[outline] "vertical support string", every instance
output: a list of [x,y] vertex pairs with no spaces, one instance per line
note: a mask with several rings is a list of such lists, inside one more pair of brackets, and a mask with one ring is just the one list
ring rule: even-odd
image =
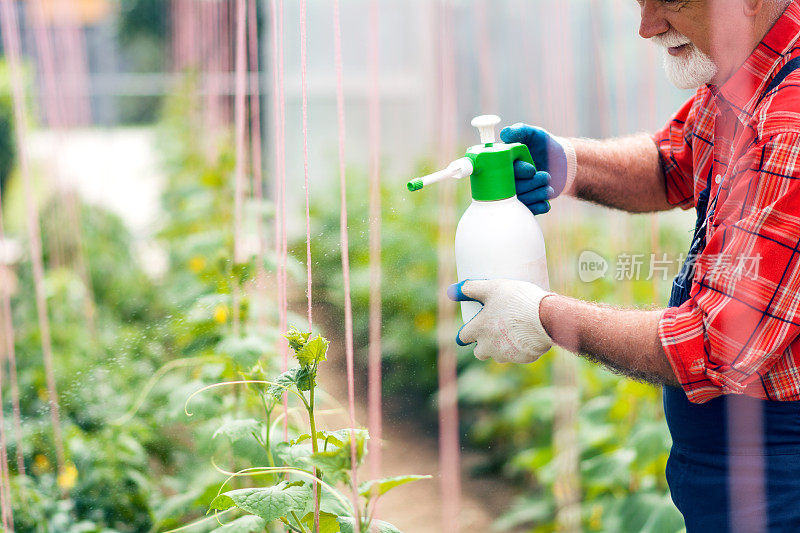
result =
[[198,2],[190,0],[185,0],[184,14],[186,22],[186,51],[185,55],[187,64],[189,68],[195,68],[198,64],[198,59],[200,51],[200,43],[198,40],[198,18],[195,14],[195,10]]
[[607,87],[605,58],[603,56],[604,47],[599,44],[604,42],[603,36],[604,32],[602,27],[604,10],[598,5],[597,0],[590,0],[589,5],[592,14],[591,18],[592,30],[592,42],[597,43],[592,49],[594,54],[595,74],[597,97],[597,104],[598,116],[600,121],[599,126],[600,135],[603,137],[609,136],[611,131],[608,100],[608,92]]
[[[256,227],[257,227],[259,245],[258,249],[257,268],[259,279],[257,286],[260,296],[258,301],[267,302],[265,279],[265,263],[267,246],[266,229],[263,225],[263,219],[260,213],[263,202],[264,187],[261,122],[261,74],[259,56],[259,44],[257,10],[256,0],[248,0],[248,40],[249,48],[248,52],[250,77],[250,129],[252,178],[251,193],[259,207]],[[263,309],[259,316],[259,325],[264,329],[267,325],[267,317]]]
[[[578,533],[581,527],[580,484],[580,463],[577,425],[579,402],[577,363],[573,356],[556,349],[553,365],[553,386],[556,406],[554,418],[553,443],[555,454],[556,481],[553,490],[556,497],[556,528],[566,533]],[[565,56],[558,64],[557,84],[562,103],[559,107],[564,110],[560,127],[567,135],[575,135],[577,128],[575,105],[574,81],[575,71],[570,10],[571,2],[558,3],[556,26],[561,42],[556,46]],[[574,206],[564,205],[558,214],[560,220],[572,220]],[[556,280],[561,292],[566,292],[568,278],[564,270],[560,269]],[[568,252],[563,236],[557,239],[557,255],[563,259]]]
[[[246,72],[247,54],[246,28],[247,6],[246,0],[236,0],[235,79],[235,100],[234,104],[235,116],[234,120],[236,153],[235,170],[234,213],[234,263],[244,262],[241,239],[242,235],[242,214],[245,184],[246,152],[246,104],[247,76]],[[233,336],[238,337],[240,333],[240,311],[239,306],[241,291],[237,280],[233,278]]]
[[308,95],[307,72],[307,29],[306,25],[307,7],[307,0],[300,0],[300,38],[301,60],[301,84],[303,148],[304,184],[305,200],[306,238],[307,312],[309,332],[313,327],[312,313],[312,285],[310,212],[309,167],[308,136]]
[[[524,62],[520,77],[521,95],[526,105],[529,123],[541,123],[543,101],[540,101],[542,91],[542,87],[545,83],[546,78],[540,74],[544,71],[540,63],[539,69],[540,75],[536,75],[530,62]],[[528,29],[527,22],[528,18],[522,15],[528,9],[528,0],[517,0],[512,6],[513,11],[521,15],[516,18],[517,24],[515,28],[525,54],[530,54],[532,58],[535,51],[531,38],[531,33]],[[549,44],[549,40],[544,32],[536,32],[539,41],[536,48],[543,51],[540,57],[545,58],[549,57],[547,48]]]
[[56,128],[65,126],[64,121],[65,112],[62,107],[64,103],[60,97],[55,73],[56,69],[54,55],[48,27],[46,23],[41,0],[35,0],[27,4],[27,12],[33,24],[33,33],[39,61],[39,65],[42,76],[43,92],[42,99],[47,123]]
[[56,0],[57,10],[57,20],[62,24],[60,33],[62,38],[61,44],[64,54],[63,66],[71,101],[66,107],[70,118],[70,124],[82,126],[88,125],[91,121],[90,90],[88,79],[88,69],[84,36],[78,20],[76,0]]
[[[14,531],[13,518],[13,508],[10,491],[10,478],[7,451],[7,443],[5,429],[5,416],[3,402],[0,400],[0,509],[2,513],[2,524],[5,531]],[[3,365],[0,363],[0,398],[2,398],[3,391],[2,387],[3,379]],[[2,212],[0,210],[0,218]]]
[[[341,32],[340,5],[339,0],[334,0],[333,7],[334,47],[337,95],[338,155],[340,186],[340,235],[344,290],[345,340],[345,351],[347,372],[348,400],[351,435],[350,441],[352,470],[351,477],[353,504],[356,511],[356,531],[361,532],[361,521],[359,504],[357,443],[354,437],[356,427],[353,328],[349,252],[347,200],[347,187],[345,149],[346,130]],[[315,523],[318,524],[318,517],[315,515]]]
[[[9,363],[9,378],[11,390],[13,423],[16,446],[16,461],[18,474],[25,475],[24,450],[24,444],[21,423],[21,416],[20,399],[16,362],[15,346],[14,342],[15,336],[11,306],[11,300],[10,287],[0,288],[0,296],[2,300],[2,315],[3,321],[2,326],[3,336],[5,343],[5,356]],[[2,197],[0,199],[0,242],[5,239],[2,213],[3,209]],[[4,358],[0,358],[0,367],[3,363]]]
[[[439,442],[442,498],[442,531],[458,532],[461,501],[460,446],[457,397],[457,367],[455,345],[452,338],[455,327],[455,307],[446,296],[446,287],[455,280],[453,249],[455,206],[454,186],[449,180],[439,184],[438,283],[437,306],[438,340],[439,422]],[[457,99],[455,64],[455,55],[453,47],[453,9],[451,0],[443,0],[440,5],[440,41],[441,95],[440,154],[442,166],[455,151],[457,124]]]
[[[0,357],[0,501],[2,507],[2,523],[5,531],[13,531],[13,504],[10,493],[10,479],[7,452],[7,441],[5,433],[5,414],[2,399],[3,368],[7,357],[11,361],[14,348],[14,340],[13,327],[8,327],[11,322],[10,291],[10,283],[4,287],[0,286],[3,307],[0,313],[2,317],[2,323],[0,327],[5,344],[4,350],[5,357]],[[12,396],[14,403],[11,410],[14,414],[15,436],[17,447],[17,464],[22,466],[20,473],[24,475],[24,459],[22,453],[22,439],[21,428],[19,424],[18,401],[18,396],[12,389]],[[3,211],[2,194],[0,190],[0,243],[5,239],[2,215]],[[16,373],[15,365],[10,365],[9,377],[12,372]]]
[[[64,148],[66,128],[82,124],[88,124],[91,118],[88,114],[88,106],[77,106],[70,114],[65,110],[70,107],[70,102],[65,101],[66,95],[64,91],[58,90],[58,82],[56,74],[56,63],[81,63],[64,57],[58,58],[45,19],[42,0],[34,0],[27,6],[34,25],[34,38],[41,65],[41,76],[45,89],[42,99],[46,110],[47,124],[56,131],[56,153],[61,152]],[[71,191],[62,196],[70,234],[76,239],[75,267],[85,288],[84,299],[84,311],[87,327],[93,339],[98,339],[95,317],[94,291],[87,262],[87,254],[81,228],[79,200],[77,194]],[[61,5],[61,10],[67,13],[68,19],[77,17],[76,13],[72,12],[74,5],[70,3]],[[52,169],[57,184],[61,184],[61,175],[56,167]],[[77,51],[62,47],[60,51],[65,55]],[[74,73],[75,78],[85,77],[86,71]],[[78,44],[83,44],[83,40],[78,40]],[[85,53],[81,48],[78,52]]]
[[[305,211],[306,235],[306,267],[307,285],[306,289],[307,301],[308,330],[312,331],[313,327],[312,306],[312,279],[311,232],[309,172],[308,127],[308,95],[307,72],[308,53],[307,48],[307,0],[300,0],[300,33],[301,67],[302,119]],[[319,532],[319,494],[318,483],[316,478],[313,483],[314,505],[314,531]],[[284,237],[284,256],[286,252],[286,242]],[[283,210],[286,203],[284,195],[283,202]],[[317,439],[314,434],[311,439]],[[356,524],[360,524],[357,518]]]
[[[202,75],[199,79],[203,86],[203,90],[205,98],[205,103],[203,107],[203,115],[205,128],[206,132],[211,132],[213,123],[213,94],[214,82],[211,80],[215,69],[214,57],[216,52],[215,48],[216,44],[215,35],[215,4],[211,0],[200,3],[201,9],[201,25],[203,29],[202,33],[204,45],[202,63]],[[210,135],[205,135],[206,139],[209,139]]]
[[220,95],[221,117],[221,125],[229,125],[231,116],[230,87],[229,82],[232,71],[231,65],[233,49],[231,45],[231,26],[232,22],[231,9],[232,5],[230,0],[222,0],[220,25],[221,63]]
[[[370,142],[369,202],[369,269],[370,281],[368,371],[368,424],[370,436],[369,447],[369,456],[370,478],[375,479],[381,478],[382,466],[382,294],[381,290],[382,278],[381,235],[382,214],[381,185],[381,107],[380,76],[380,0],[370,0],[368,48],[369,92],[368,114]],[[377,513],[373,507],[373,516]]]
[[15,115],[15,130],[19,154],[20,168],[25,190],[27,227],[30,244],[36,299],[37,313],[39,322],[49,401],[49,407],[52,425],[58,472],[63,472],[64,460],[63,441],[61,431],[58,400],[55,379],[49,320],[47,310],[44,283],[44,272],[41,248],[41,237],[38,219],[38,211],[34,197],[27,148],[28,125],[25,110],[25,93],[20,63],[20,46],[19,28],[11,0],[0,0],[0,23],[2,27],[3,43],[9,66]]
[[[614,37],[612,43],[614,54],[614,83],[616,102],[609,105],[613,110],[615,106],[616,124],[615,135],[620,136],[627,134],[631,125],[625,71],[625,67],[627,62],[623,61],[624,55],[624,43],[617,36],[624,33],[622,27],[621,20],[623,16],[621,0],[612,0],[612,20],[611,33]],[[623,247],[631,243],[631,230],[628,217],[614,211],[613,219],[619,230],[613,232],[619,239],[617,249],[622,251]],[[622,298],[625,305],[631,305],[634,299],[633,288],[633,281],[623,284]]]
[[182,19],[180,10],[182,0],[170,0],[170,35],[171,39],[170,43],[171,47],[171,63],[173,71],[178,71],[182,70],[182,62],[180,56],[180,38],[181,40],[180,26]]
[[[256,0],[248,0],[248,49],[250,84],[250,129],[252,172],[253,172],[251,190],[254,197],[260,204],[263,197],[263,172],[261,126],[261,110],[260,103],[261,93],[260,86],[261,82],[259,58],[258,26]],[[263,267],[263,252],[266,248],[263,238],[264,233],[259,230],[259,237],[262,241],[260,248],[260,263]]]
[[[647,84],[647,110],[645,114],[646,122],[645,128],[651,128],[655,127],[657,118],[657,89],[654,75],[646,76]],[[658,213],[650,214],[651,246],[653,257],[658,257],[661,249],[660,234],[660,219]],[[645,63],[641,66],[643,71],[657,63],[657,59],[656,52],[653,45],[646,46]],[[661,302],[660,286],[657,278],[654,274],[652,281],[653,301],[657,303]]]
[[[275,180],[274,195],[276,208],[275,225],[276,274],[279,316],[279,327],[281,332],[286,331],[288,310],[287,281],[287,262],[288,258],[286,202],[285,145],[285,111],[283,39],[283,0],[271,0],[270,7],[272,21],[271,26],[273,41],[273,114],[275,146]],[[288,347],[285,342],[278,342],[282,361],[282,371],[287,371],[289,362]],[[284,410],[284,418],[283,422],[284,438],[288,441],[288,398],[285,392],[282,399]]]
[[[4,410],[0,403],[0,513],[2,516],[2,521],[3,531],[13,531],[13,512],[11,504],[9,467],[7,459],[5,431]],[[2,397],[2,368],[0,365],[0,397]]]
[[[282,298],[280,303],[283,315],[282,329],[286,330],[288,325],[288,223],[286,185],[286,108],[284,50],[284,5],[283,0],[278,0],[277,4],[278,14],[278,50],[279,57],[278,61],[280,116],[280,150],[281,156],[280,179],[281,183],[280,194],[282,228],[281,233],[281,281],[283,288]],[[284,406],[286,415],[284,419],[284,436],[288,438],[288,394],[284,394]],[[288,368],[289,360],[288,347],[284,344],[282,348],[284,371]],[[309,332],[311,323],[309,318]],[[307,241],[310,240],[307,233]]]
[[208,103],[209,127],[211,140],[214,144],[212,153],[216,153],[216,134],[221,123],[220,116],[220,104],[219,99],[222,92],[220,86],[222,79],[222,70],[221,66],[222,60],[221,32],[220,28],[222,16],[222,4],[221,0],[212,0],[210,7],[211,15],[209,19],[210,33],[209,39],[211,44],[209,58],[210,64],[209,75]]
[[493,59],[491,42],[489,30],[489,12],[486,4],[487,0],[477,0],[476,9],[474,10],[478,36],[477,43],[478,48],[477,53],[479,66],[481,95],[480,102],[482,113],[494,113],[497,109],[498,102],[493,63]]

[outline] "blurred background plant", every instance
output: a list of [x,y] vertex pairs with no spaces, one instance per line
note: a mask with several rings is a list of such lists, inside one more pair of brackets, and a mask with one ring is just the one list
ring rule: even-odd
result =
[[[232,97],[232,38],[180,33],[179,6],[215,6],[232,31],[232,2],[124,0],[107,9],[87,8],[81,22],[86,40],[92,127],[43,139],[41,64],[30,60],[33,145],[41,154],[33,169],[39,188],[46,280],[67,462],[59,475],[54,457],[30,260],[26,252],[11,264],[15,337],[24,431],[24,476],[15,467],[16,443],[9,447],[16,530],[42,532],[164,531],[202,520],[224,477],[218,470],[263,466],[265,450],[247,439],[231,438],[239,421],[262,417],[263,406],[239,388],[210,389],[191,401],[192,418],[183,413],[186,399],[197,390],[217,383],[279,372],[277,306],[273,298],[275,261],[272,251],[233,262],[234,137],[229,126]],[[556,378],[559,357],[576,361],[577,441],[579,514],[584,531],[680,531],[683,525],[669,498],[663,473],[669,442],[656,388],[626,380],[555,350],[533,366],[506,366],[476,361],[469,348],[457,350],[462,441],[478,456],[471,475],[510,483],[520,498],[508,509],[491,509],[502,531],[553,531],[558,525],[560,479],[556,421],[563,396]],[[458,95],[456,153],[435,155],[453,159],[474,138],[467,118],[495,106],[508,122],[524,119],[562,134],[598,136],[657,127],[686,95],[651,83],[659,66],[635,41],[635,9],[578,0],[560,3],[503,0],[479,17],[481,0],[455,4],[451,15],[462,30],[455,39]],[[436,170],[430,161],[441,133],[441,75],[435,31],[438,13],[427,0],[382,0],[382,80],[377,87],[384,115],[383,178],[383,370],[388,424],[413,418],[412,434],[436,435],[437,371],[437,194],[409,194],[402,186],[410,176]],[[615,279],[614,258],[664,252],[674,256],[688,245],[691,220],[681,214],[628,217],[558,199],[551,214],[539,218],[547,234],[552,289],[577,297],[619,305],[659,306],[666,300],[669,280]],[[310,60],[312,265],[316,313],[336,346],[344,346],[338,189],[331,184],[339,168],[331,161],[336,132],[331,47],[327,40],[331,2],[309,3]],[[55,187],[48,164],[70,166],[56,156],[61,140],[134,131],[131,124],[147,124],[160,171],[158,225],[149,247],[143,249],[141,230],[100,202]],[[365,1],[343,4],[348,114],[348,195],[358,391],[365,389],[369,297],[366,150],[368,144]],[[297,3],[285,3],[288,203],[292,255],[288,271],[304,282],[305,243],[297,235],[302,223],[299,42],[288,36],[300,22]],[[7,232],[23,251],[27,249],[6,67],[0,62],[0,185]],[[273,50],[265,3],[258,3],[264,150],[274,150],[271,65]],[[581,251],[594,250],[611,264],[608,275],[588,284],[580,281],[577,268]],[[270,202],[249,200],[245,207],[249,238],[270,225],[276,213]],[[537,61],[485,63],[480,51],[537,50]],[[201,64],[180,66],[169,47],[192,41]],[[268,161],[263,197],[275,197],[274,161]],[[111,179],[137,156],[127,154],[106,169]],[[302,289],[291,283],[291,310],[304,309]],[[104,159],[96,139],[79,165]],[[528,19],[553,21],[533,35],[525,23]],[[77,202],[78,232],[67,207],[69,197]],[[455,201],[463,211],[469,198],[463,183]],[[492,104],[486,80],[500,80]],[[219,123],[209,120],[208,105],[214,99]],[[193,530],[210,531],[220,525],[209,520]],[[233,335],[233,319],[239,315],[241,335]],[[9,390],[4,386],[3,406],[10,412]],[[301,426],[292,421],[289,435],[300,434]],[[234,311],[234,290],[243,295]],[[130,199],[129,211],[145,206]],[[563,79],[572,70],[574,87]],[[248,486],[235,479],[230,489]],[[630,22],[630,35],[618,30]]]

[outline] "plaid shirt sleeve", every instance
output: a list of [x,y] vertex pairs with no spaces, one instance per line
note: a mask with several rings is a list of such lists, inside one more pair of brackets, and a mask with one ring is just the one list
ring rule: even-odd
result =
[[695,201],[694,196],[693,162],[692,153],[692,125],[694,121],[694,110],[695,96],[687,101],[662,130],[653,135],[653,139],[658,149],[664,176],[668,203],[674,206],[688,209],[694,206]]
[[784,400],[773,392],[798,390],[797,368],[777,361],[793,361],[792,345],[800,332],[800,136],[800,128],[794,126],[753,144],[728,175],[727,199],[717,209],[713,227],[704,252],[696,261],[691,298],[680,307],[667,309],[659,325],[659,335],[669,361],[689,400],[701,404],[722,394],[751,392],[751,387],[761,391],[770,399]]

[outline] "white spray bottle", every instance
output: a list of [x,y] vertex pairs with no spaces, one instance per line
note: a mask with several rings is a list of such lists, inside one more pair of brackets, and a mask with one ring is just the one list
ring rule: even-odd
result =
[[[465,157],[453,162],[444,170],[408,182],[408,189],[413,192],[443,179],[471,177],[471,189],[473,201],[460,220],[455,236],[455,253],[459,280],[474,279],[509,279],[532,282],[545,290],[549,288],[544,237],[534,216],[516,196],[513,162],[520,160],[534,164],[527,146],[519,143],[507,144],[495,141],[495,128],[501,119],[491,114],[474,118],[471,124],[480,130],[481,144],[468,149]],[[472,319],[482,308],[478,302],[462,302],[462,317],[465,323]]]

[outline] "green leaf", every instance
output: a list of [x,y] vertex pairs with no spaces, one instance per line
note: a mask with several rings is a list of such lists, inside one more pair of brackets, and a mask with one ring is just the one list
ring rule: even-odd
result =
[[246,369],[252,368],[259,360],[265,354],[273,353],[273,349],[263,338],[256,336],[243,337],[228,337],[221,341],[217,346],[217,351],[231,358],[240,367]]
[[300,391],[306,391],[310,390],[312,382],[312,378],[307,368],[297,367],[285,372],[272,381],[277,385],[270,385],[267,393],[276,399],[280,398],[285,391],[293,387]]
[[319,468],[323,473],[326,480],[332,483],[347,481],[351,463],[349,446],[345,453],[343,448],[338,448],[334,451],[314,453],[307,457],[301,459],[302,462],[312,467]]
[[642,533],[676,533],[686,531],[683,518],[679,511],[673,506],[671,500],[664,505],[653,512],[648,521],[642,528]]
[[248,515],[239,518],[218,528],[214,529],[211,533],[255,533],[263,531],[266,526],[266,521],[260,517],[252,515]]
[[218,496],[211,502],[210,507],[211,510],[218,510],[223,511],[228,509],[236,505],[233,499],[228,496],[224,494]]
[[[398,529],[390,523],[378,520],[372,520],[370,530],[371,532],[386,533],[401,533],[399,529]],[[343,517],[341,516],[337,518],[342,533],[354,533],[355,519],[351,517]],[[367,524],[362,521],[363,525]]]
[[[331,514],[320,510],[319,519],[319,533],[339,533],[340,529],[336,514]],[[314,513],[310,512],[303,517],[301,521],[310,531],[314,531]]]
[[[328,491],[323,489],[321,494],[320,509],[330,514],[338,516],[345,516],[352,513],[352,504],[346,505],[336,497]],[[313,491],[313,484],[309,484],[312,488]],[[312,506],[313,504],[313,493],[312,495]]]
[[431,475],[407,475],[367,481],[360,485],[359,491],[362,496],[369,497],[380,496],[392,489],[401,485],[415,481],[425,479],[430,479]]
[[[322,430],[317,432],[317,440],[340,448],[348,438],[350,433],[350,429],[343,429],[345,430],[329,431]],[[291,444],[297,444],[311,439],[310,434],[303,434],[291,441]],[[359,431],[366,431],[364,430],[356,430]]]
[[311,335],[311,332],[306,333],[300,332],[297,328],[293,326],[284,336],[288,341],[289,346],[292,350],[296,352],[302,349],[308,341]]
[[319,335],[309,341],[299,350],[297,350],[295,355],[299,363],[304,367],[308,367],[312,365],[326,360],[326,355],[330,342]]
[[[515,502],[510,510],[505,512],[500,518],[495,521],[495,526],[498,531],[521,530],[532,530],[533,524],[546,524],[551,522],[555,513],[555,504],[552,494],[545,494],[541,495],[531,496],[521,498]],[[610,531],[606,527],[605,531]]]
[[252,277],[254,266],[250,261],[245,263],[237,263],[233,265],[232,270],[233,277],[237,280],[240,286]]
[[281,442],[276,445],[276,454],[281,461],[287,466],[301,468],[306,468],[306,463],[302,460],[312,454],[313,452],[311,445],[298,443],[293,445],[285,442]]
[[359,429],[351,430],[350,427],[333,431],[323,431],[317,433],[324,433],[330,444],[333,444],[339,447],[343,446],[345,442],[349,442],[351,434],[356,435],[357,442],[369,439],[369,434],[367,430],[363,429]]
[[214,439],[221,435],[228,437],[232,443],[245,438],[249,437],[254,433],[257,435],[261,435],[263,425],[254,419],[241,419],[239,420],[233,420],[225,422],[213,435]]
[[268,523],[279,518],[289,516],[291,511],[301,512],[305,513],[309,500],[310,493],[305,486],[284,481],[273,487],[240,489],[227,492],[223,494],[233,501],[238,508],[262,518]]
[[[329,481],[335,482],[342,481],[346,481],[352,468],[352,455],[349,437],[342,445],[334,450],[315,453],[300,460],[309,465],[320,469]],[[356,444],[356,457],[358,465],[362,464],[365,454],[365,442],[368,437],[367,431],[355,432]]]
[[[296,438],[288,442],[291,446],[292,445],[298,444],[307,440],[310,440],[311,438],[310,434],[301,434]],[[319,436],[319,434],[321,432],[317,432]]]
[[[252,367],[249,372],[242,372],[242,377],[248,381],[271,381],[262,367],[260,363],[258,363]],[[247,386],[259,395],[267,395],[269,398],[274,399],[270,393],[267,385],[263,383],[248,383]]]

